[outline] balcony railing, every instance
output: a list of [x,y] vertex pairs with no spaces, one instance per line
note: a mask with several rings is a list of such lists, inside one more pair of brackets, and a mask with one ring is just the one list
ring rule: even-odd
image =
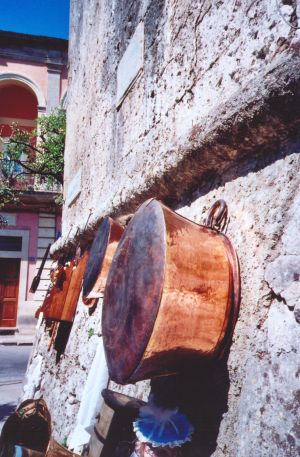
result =
[[[62,186],[58,183],[54,183],[45,176],[43,176],[36,174],[32,174],[24,169],[21,164],[16,163],[8,159],[0,159],[0,179],[9,181],[11,188],[16,190],[25,191],[38,191],[58,193],[62,193]],[[21,161],[26,165],[31,163],[28,161]]]

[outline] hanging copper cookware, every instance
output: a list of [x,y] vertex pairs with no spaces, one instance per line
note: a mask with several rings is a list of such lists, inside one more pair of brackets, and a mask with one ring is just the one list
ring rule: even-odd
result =
[[104,343],[110,376],[115,381],[121,384],[131,383],[158,375],[163,375],[178,371],[186,363],[203,358],[214,358],[220,356],[232,331],[233,323],[236,318],[239,300],[239,269],[236,254],[229,239],[221,233],[217,229],[197,224],[172,211],[158,201],[153,199],[143,203],[129,224],[120,241],[110,269],[105,290],[102,322]]
[[50,291],[45,298],[42,306],[39,311],[42,312],[44,317],[52,320],[73,322],[80,293],[82,283],[82,279],[88,257],[88,251],[85,251],[83,255],[78,260],[74,259],[59,268],[57,272],[55,281]]
[[83,302],[89,307],[94,306],[97,300],[103,295],[107,277],[111,262],[119,241],[124,230],[122,226],[109,217],[105,217],[98,228],[96,236],[91,246],[89,258],[87,262],[83,278]]
[[[41,312],[43,312],[44,317],[56,321],[64,321],[73,322],[81,289],[83,276],[89,253],[86,249],[83,254],[78,242],[75,255],[71,261],[63,263],[57,270],[55,274],[54,284],[51,289],[47,294],[44,300],[42,307],[37,311],[36,316]],[[86,228],[92,212],[90,209],[85,225],[84,232]],[[80,232],[78,228],[75,236]]]

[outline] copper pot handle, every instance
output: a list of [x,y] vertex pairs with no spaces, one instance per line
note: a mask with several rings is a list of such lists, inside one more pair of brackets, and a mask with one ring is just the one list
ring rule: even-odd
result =
[[215,230],[219,231],[223,231],[226,225],[228,213],[228,208],[226,202],[222,199],[220,199],[215,202],[211,207],[208,213],[205,223],[205,225]]

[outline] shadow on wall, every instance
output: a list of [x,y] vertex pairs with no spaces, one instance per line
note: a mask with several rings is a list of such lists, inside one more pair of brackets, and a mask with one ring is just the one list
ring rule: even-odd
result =
[[57,352],[56,357],[56,363],[59,363],[61,356],[64,354],[66,347],[71,331],[73,323],[74,322],[62,321],[59,324],[55,338],[54,347],[54,348]]
[[151,383],[151,391],[154,395],[158,405],[167,408],[172,408],[179,407],[182,412],[186,414],[195,427],[192,443],[186,445],[184,452],[185,457],[194,457],[200,455],[203,457],[209,457],[216,450],[220,424],[223,415],[227,410],[229,383],[229,377],[227,367],[227,358],[219,362],[214,361],[201,363],[183,374],[153,379]]
[[235,180],[240,177],[246,177],[248,174],[257,172],[278,161],[295,153],[299,153],[300,149],[300,139],[298,135],[290,141],[276,149],[271,150],[257,151],[257,153],[245,158],[241,159],[236,162],[231,163],[230,168],[220,174],[215,170],[207,171],[201,178],[201,182],[196,183],[193,187],[189,189],[189,194],[182,198],[174,208],[174,203],[168,201],[168,203],[175,211],[184,206],[189,205],[195,200],[207,194],[212,191],[224,186],[227,183]]

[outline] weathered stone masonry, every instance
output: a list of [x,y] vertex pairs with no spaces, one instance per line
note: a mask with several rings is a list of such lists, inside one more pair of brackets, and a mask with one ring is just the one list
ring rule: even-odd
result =
[[[299,362],[300,340],[300,205],[299,76],[300,72],[298,19],[300,8],[298,2],[266,1],[164,1],[102,2],[82,0],[72,3],[70,50],[70,75],[66,155],[65,192],[77,171],[82,168],[81,192],[74,203],[63,210],[63,236],[67,236],[71,223],[83,227],[90,207],[94,215],[85,237],[90,238],[101,217],[107,214],[118,216],[134,211],[145,198],[153,196],[161,199],[186,217],[202,223],[206,212],[216,199],[223,198],[228,202],[230,218],[227,233],[235,246],[240,260],[242,288],[241,308],[226,368],[223,386],[216,380],[226,405],[213,415],[215,393],[207,394],[208,404],[203,405],[199,392],[204,386],[195,374],[194,387],[198,414],[197,435],[186,456],[243,457],[297,457],[300,452],[300,373]],[[36,396],[42,395],[48,402],[55,421],[54,434],[61,441],[68,437],[74,426],[83,388],[101,333],[101,303],[91,317],[80,301],[65,353],[56,365],[55,352],[46,350],[50,338],[40,327],[32,361],[41,353],[43,378],[36,390]],[[116,75],[118,64],[140,20],[144,20],[145,42],[143,71],[119,109],[115,109]],[[147,382],[124,388],[112,386],[140,397],[147,395]],[[66,246],[64,239],[55,246],[57,257]],[[89,328],[94,328],[95,334],[89,338]],[[226,375],[230,381],[227,392]]]

